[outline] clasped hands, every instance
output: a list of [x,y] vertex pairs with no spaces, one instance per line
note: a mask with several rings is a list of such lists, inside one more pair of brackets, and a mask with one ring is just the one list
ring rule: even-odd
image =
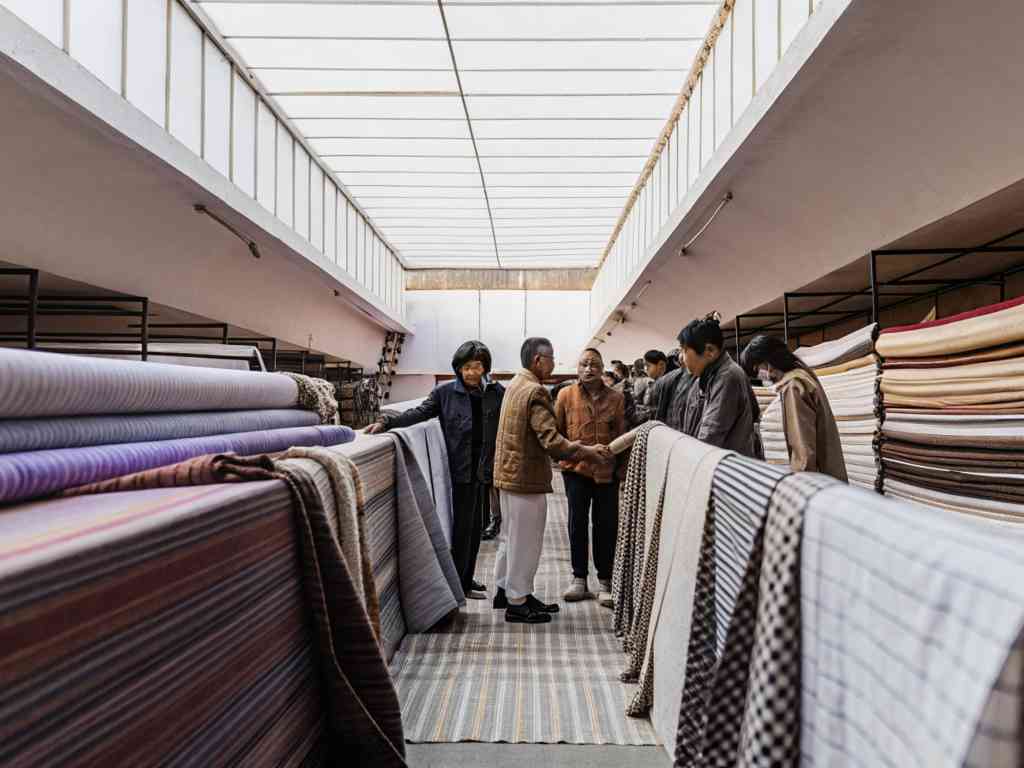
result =
[[603,464],[613,463],[616,458],[615,456],[607,445],[579,445],[579,458],[582,460]]

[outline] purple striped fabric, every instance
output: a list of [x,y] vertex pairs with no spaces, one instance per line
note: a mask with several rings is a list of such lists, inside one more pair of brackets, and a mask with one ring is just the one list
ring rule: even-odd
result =
[[14,453],[0,456],[0,503],[8,503],[46,496],[70,488],[174,463],[205,454],[230,452],[246,455],[278,452],[294,446],[318,446],[348,443],[354,439],[354,433],[350,428],[341,426],[310,426],[173,440]]

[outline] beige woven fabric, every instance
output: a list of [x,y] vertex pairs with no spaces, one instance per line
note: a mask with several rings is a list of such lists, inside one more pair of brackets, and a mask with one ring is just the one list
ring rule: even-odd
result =
[[1017,305],[1000,311],[961,320],[943,325],[880,335],[876,343],[876,351],[884,357],[907,358],[952,354],[973,350],[983,349],[1024,339],[1024,305]]

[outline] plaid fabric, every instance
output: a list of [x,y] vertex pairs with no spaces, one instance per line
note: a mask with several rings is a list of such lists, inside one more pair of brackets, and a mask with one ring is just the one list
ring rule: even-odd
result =
[[[801,761],[803,765],[894,766],[961,766],[969,759],[1020,749],[1019,685],[1010,681],[1009,721],[990,720],[988,710],[1024,624],[1024,586],[1020,555],[1024,534],[1020,527],[951,512],[888,501],[876,495],[839,486],[816,493],[806,508],[801,557],[802,670]],[[979,720],[988,745],[979,743]]]

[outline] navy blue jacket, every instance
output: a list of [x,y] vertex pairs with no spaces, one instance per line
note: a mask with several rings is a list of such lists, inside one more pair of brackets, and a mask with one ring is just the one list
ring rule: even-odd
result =
[[[385,420],[385,428],[391,429],[411,426],[435,417],[439,419],[445,437],[452,482],[468,484],[474,481],[474,473],[472,469],[472,406],[469,393],[460,379],[456,379],[437,386],[420,405]],[[481,410],[483,420],[482,441],[478,479],[484,484],[491,484],[493,480],[493,467],[499,415],[505,388],[498,382],[488,382],[485,386],[482,397]]]

